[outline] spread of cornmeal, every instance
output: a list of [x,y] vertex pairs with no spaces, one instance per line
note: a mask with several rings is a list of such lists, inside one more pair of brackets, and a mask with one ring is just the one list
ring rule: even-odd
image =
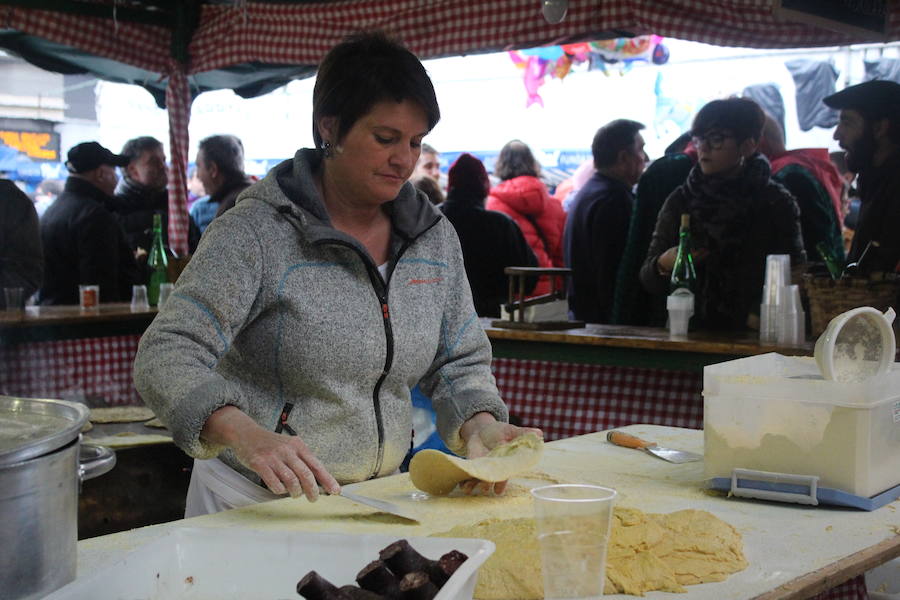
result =
[[[668,514],[650,514],[627,508],[616,508],[608,547],[605,594],[623,593],[641,596],[650,591],[686,592],[683,586],[724,580],[731,574],[745,569],[748,564],[743,554],[742,536],[730,525],[705,511],[684,510]],[[490,539],[496,544],[496,551],[480,569],[474,597],[479,600],[541,600],[543,596],[540,554],[533,519],[519,518],[515,519],[488,519],[472,525],[458,526],[435,536]]]

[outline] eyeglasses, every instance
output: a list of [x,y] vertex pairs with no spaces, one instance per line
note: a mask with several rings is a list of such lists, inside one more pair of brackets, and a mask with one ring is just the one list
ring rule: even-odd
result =
[[712,132],[705,135],[693,135],[691,141],[695,148],[699,148],[702,144],[706,144],[709,149],[718,150],[722,148],[726,139],[736,137],[732,135],[719,132]]

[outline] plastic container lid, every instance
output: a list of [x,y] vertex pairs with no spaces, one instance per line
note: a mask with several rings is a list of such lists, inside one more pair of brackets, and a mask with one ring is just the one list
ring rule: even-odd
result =
[[867,379],[883,375],[891,369],[896,351],[896,341],[892,326],[895,314],[891,307],[884,314],[871,307],[860,307],[843,313],[832,319],[826,329],[816,342],[814,354],[816,362],[825,380],[844,382],[861,382]]
[[90,412],[88,407],[77,403],[55,400],[20,398],[0,396],[0,467],[20,462],[46,454],[66,445],[79,436],[82,428],[89,418]]

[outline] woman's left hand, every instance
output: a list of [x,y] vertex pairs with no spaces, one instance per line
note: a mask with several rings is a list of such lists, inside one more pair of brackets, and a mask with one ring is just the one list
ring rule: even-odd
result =
[[[487,455],[494,448],[527,433],[534,433],[543,439],[543,432],[536,428],[525,428],[497,421],[492,414],[483,412],[475,415],[463,424],[460,430],[460,434],[466,444],[467,457],[471,459]],[[506,490],[507,481],[499,482],[488,482],[475,479],[470,479],[459,484],[462,491],[467,494],[488,494],[492,492],[498,496]]]

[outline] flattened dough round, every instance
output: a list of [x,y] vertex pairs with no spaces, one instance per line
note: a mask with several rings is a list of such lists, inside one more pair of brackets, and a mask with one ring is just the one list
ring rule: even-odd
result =
[[94,423],[123,423],[145,421],[152,419],[155,415],[150,408],[143,406],[122,406],[120,407],[94,408],[91,409],[90,421]]
[[468,460],[429,449],[423,450],[415,454],[410,463],[409,473],[412,483],[418,489],[433,495],[445,495],[451,492],[459,482],[469,479],[476,479],[489,482],[501,482],[527,471],[536,466],[540,459],[543,448],[543,440],[533,433],[528,433],[495,448],[486,456]]
[[165,429],[166,425],[157,417],[150,420],[144,423],[144,426],[152,428],[158,428]]

